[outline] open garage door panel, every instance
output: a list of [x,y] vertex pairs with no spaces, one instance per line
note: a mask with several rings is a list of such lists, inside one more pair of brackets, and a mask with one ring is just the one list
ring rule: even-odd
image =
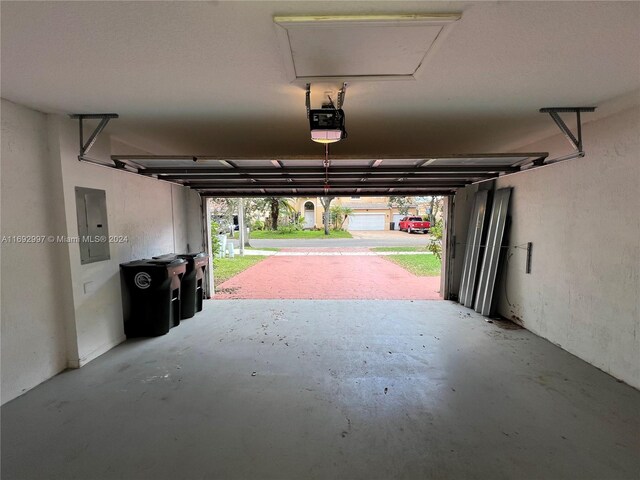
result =
[[437,156],[414,156],[356,157],[332,156],[327,166],[324,157],[281,157],[249,158],[129,155],[112,155],[114,166],[144,175],[179,183],[197,190],[204,196],[220,197],[283,196],[313,196],[326,195],[341,196],[358,195],[362,196],[385,195],[449,195],[466,185],[541,164],[547,156],[546,152],[511,154],[472,154]]

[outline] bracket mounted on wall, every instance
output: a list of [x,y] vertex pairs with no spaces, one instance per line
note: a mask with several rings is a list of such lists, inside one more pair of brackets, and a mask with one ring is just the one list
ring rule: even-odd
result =
[[[97,114],[69,114],[70,118],[79,120],[79,154],[78,159],[83,161],[83,158],[89,151],[96,141],[99,134],[101,133],[112,118],[119,118],[119,115],[114,113],[101,113]],[[83,120],[89,120],[92,119],[99,119],[100,121],[88,138],[85,143],[84,137],[83,124]]]
[[[545,163],[549,163],[562,160],[579,157],[584,157],[585,153],[583,149],[582,135],[581,112],[594,112],[597,107],[548,107],[539,109],[539,113],[548,113],[565,136],[569,141],[576,151],[566,156],[552,159],[548,159]],[[560,116],[560,113],[576,113],[576,119],[577,131],[575,135]]]

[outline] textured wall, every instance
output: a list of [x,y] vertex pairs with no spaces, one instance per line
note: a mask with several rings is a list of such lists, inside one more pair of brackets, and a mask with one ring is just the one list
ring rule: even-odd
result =
[[[512,187],[510,245],[533,242],[532,273],[525,274],[526,250],[509,249],[509,260],[497,286],[498,310],[503,316],[521,321],[526,328],[632,385],[640,388],[640,161],[640,109],[635,107],[586,124],[583,131],[587,156],[502,178],[496,181],[496,188]],[[466,228],[473,191],[470,187],[456,196],[458,241],[464,241],[460,235]],[[560,135],[521,148],[530,151],[551,151],[552,155],[566,151],[566,139]]]
[[[80,367],[124,340],[119,269],[120,263],[170,252],[185,252],[189,242],[193,249],[201,249],[201,227],[200,198],[197,193],[177,185],[78,161],[77,123],[67,118],[39,113],[2,100],[2,235],[62,235],[74,237],[78,234],[76,213],[75,186],[106,190],[109,235],[127,237],[126,242],[110,244],[110,260],[81,265],[78,243],[47,243],[35,245],[2,245],[2,403],[8,401],[67,367]],[[90,153],[92,158],[109,158],[113,143],[104,132]]]
[[[65,245],[46,241],[42,243],[13,243],[3,242],[1,250],[1,320],[2,404],[64,369],[67,364],[66,335],[64,309],[71,304],[68,286],[68,258]],[[64,208],[55,185],[58,166],[48,147],[47,120],[45,115],[14,104],[2,99],[1,200],[1,235],[9,237],[16,235],[65,235]]]

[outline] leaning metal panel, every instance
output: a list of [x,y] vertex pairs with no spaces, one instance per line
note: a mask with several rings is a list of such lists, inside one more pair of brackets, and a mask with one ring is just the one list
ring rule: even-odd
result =
[[492,304],[498,265],[501,255],[502,242],[506,223],[507,213],[512,188],[498,189],[494,195],[493,204],[487,234],[485,253],[482,262],[478,284],[474,310],[482,315],[487,316],[492,315]]
[[480,255],[482,235],[483,234],[488,197],[488,190],[476,192],[473,209],[470,218],[465,253],[463,269],[458,301],[466,307],[472,307],[477,275],[478,263]]

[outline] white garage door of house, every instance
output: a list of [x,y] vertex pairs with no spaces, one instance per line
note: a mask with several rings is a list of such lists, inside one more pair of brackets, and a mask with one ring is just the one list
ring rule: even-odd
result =
[[394,229],[397,230],[399,230],[399,223],[402,218],[404,218],[405,215],[401,214],[393,214]]
[[385,214],[353,214],[349,216],[348,230],[356,231],[377,230],[385,230]]

